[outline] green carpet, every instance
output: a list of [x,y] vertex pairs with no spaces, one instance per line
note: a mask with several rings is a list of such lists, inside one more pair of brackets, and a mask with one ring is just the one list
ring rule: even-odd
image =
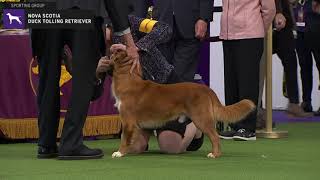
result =
[[195,180],[201,179],[220,180],[312,180],[319,179],[320,171],[320,143],[319,139],[320,135],[320,123],[293,123],[279,125],[278,129],[289,131],[289,139],[273,140],[259,139],[254,142],[248,142],[222,141],[223,155],[220,159],[209,159],[205,157],[209,151],[210,143],[206,140],[204,146],[197,152],[178,155],[166,155],[158,153],[156,139],[152,139],[150,146],[151,152],[141,155],[131,155],[121,159],[111,159],[112,152],[117,149],[120,140],[105,140],[86,142],[90,147],[97,147],[102,148],[105,152],[105,157],[100,160],[72,161],[44,160],[39,160],[35,158],[36,144],[18,144],[0,145],[0,180],[9,180],[13,179],[22,180],[41,180],[52,179],[59,180],[70,179],[81,180],[110,179],[147,180],[165,179],[186,180],[190,179]]

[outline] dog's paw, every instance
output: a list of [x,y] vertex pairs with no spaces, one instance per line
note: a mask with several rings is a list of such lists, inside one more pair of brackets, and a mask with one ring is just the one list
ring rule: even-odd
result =
[[118,152],[114,152],[112,155],[112,158],[119,158],[124,156],[121,152],[117,151]]
[[212,153],[210,153],[206,156],[209,158],[214,158],[212,159],[218,158]]
[[221,156],[221,152],[212,152],[214,153],[210,153],[206,156],[209,158],[214,158],[215,159],[220,157]]

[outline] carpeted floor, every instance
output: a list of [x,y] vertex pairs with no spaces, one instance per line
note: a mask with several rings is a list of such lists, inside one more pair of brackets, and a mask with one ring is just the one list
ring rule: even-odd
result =
[[303,122],[320,122],[320,116],[314,116],[302,118],[296,117],[291,116],[286,113],[286,111],[273,111],[273,121],[276,123],[282,123]]
[[151,152],[141,155],[135,156],[131,155],[121,159],[111,159],[112,152],[117,149],[120,140],[105,140],[85,142],[91,147],[102,147],[106,154],[105,159],[97,160],[76,161],[38,160],[35,157],[36,144],[4,144],[0,145],[0,180],[40,180],[53,179],[60,180],[69,179],[80,180],[85,179],[89,180],[102,179],[110,180],[114,179],[143,180],[155,179],[196,180],[204,179],[217,180],[311,180],[319,179],[320,153],[320,123],[290,123],[277,126],[278,129],[289,130],[289,139],[273,140],[260,139],[254,142],[248,142],[222,141],[223,155],[220,159],[210,159],[206,158],[210,145],[207,139],[201,150],[197,152],[178,155],[166,155],[157,153],[157,145],[155,139],[151,141],[150,146]]

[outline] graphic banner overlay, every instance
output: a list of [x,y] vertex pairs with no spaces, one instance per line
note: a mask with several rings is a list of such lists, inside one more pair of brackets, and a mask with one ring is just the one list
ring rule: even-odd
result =
[[4,29],[24,29],[28,28],[41,29],[94,29],[94,14],[92,11],[75,9],[69,10],[57,10],[55,2],[31,3],[10,3],[2,3],[3,8],[3,25]]
[[26,28],[43,29],[93,29],[94,27],[94,15],[91,11],[83,10],[61,10],[57,11],[57,10],[53,11],[45,10],[26,10]]
[[3,2],[1,3],[1,0],[0,0],[1,5],[2,4],[4,9],[47,9],[56,10],[56,3],[54,2],[7,2]]

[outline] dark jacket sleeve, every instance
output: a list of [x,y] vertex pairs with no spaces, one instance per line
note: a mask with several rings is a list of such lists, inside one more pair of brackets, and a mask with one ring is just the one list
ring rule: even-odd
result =
[[128,17],[129,11],[129,4],[128,0],[104,0],[106,8],[107,11],[113,25],[114,31],[117,32],[123,31],[129,27]]
[[284,15],[287,21],[286,22],[286,28],[294,29],[295,27],[295,18],[294,16],[292,4],[288,1],[290,0],[275,0],[276,10],[277,15],[279,13],[280,13]]
[[[147,52],[154,48],[156,45],[161,44],[166,42],[171,39],[172,34],[172,30],[167,23],[157,22],[150,33],[148,33],[140,39],[139,40],[136,44],[136,45],[139,49]],[[142,32],[139,32],[139,27],[140,23],[144,20],[142,18],[138,18],[134,16],[130,16],[129,18],[131,26],[131,30],[133,31],[133,34],[138,34]]]
[[199,0],[200,2],[200,18],[208,22],[212,21],[213,19],[213,8],[214,0]]
[[283,13],[282,1],[281,3],[282,0],[275,0],[276,8],[276,13]]
[[138,17],[142,17],[140,18],[146,17],[148,11],[148,7],[151,6],[151,1],[149,0],[131,0],[131,6],[132,12],[130,14],[134,15]]
[[102,18],[103,16],[104,22],[103,24],[106,25],[111,26],[111,21],[109,16],[106,10],[104,2],[103,2],[101,7],[100,8]]

